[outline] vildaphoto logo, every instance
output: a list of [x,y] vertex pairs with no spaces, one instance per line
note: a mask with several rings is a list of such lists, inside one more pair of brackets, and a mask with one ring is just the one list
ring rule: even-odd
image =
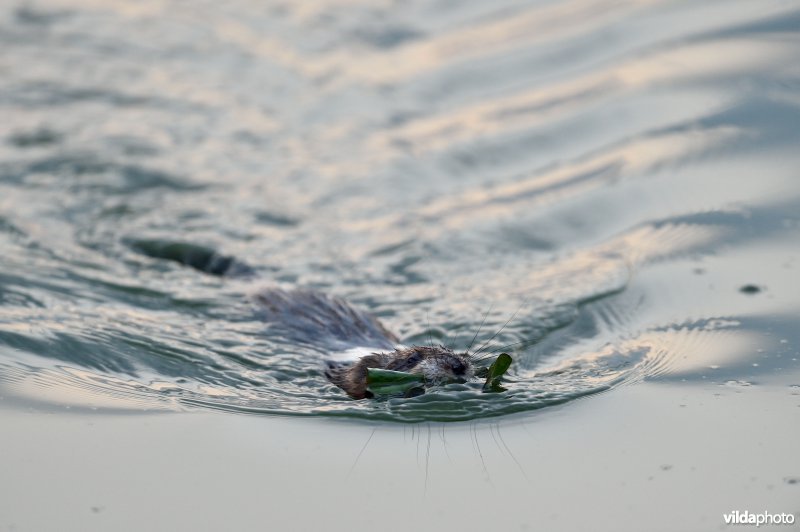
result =
[[780,525],[782,524],[791,525],[795,523],[795,518],[794,514],[788,513],[779,513],[771,514],[766,511],[759,513],[753,513],[746,510],[741,512],[737,510],[723,515],[724,520],[726,524],[754,525],[758,527],[762,525]]

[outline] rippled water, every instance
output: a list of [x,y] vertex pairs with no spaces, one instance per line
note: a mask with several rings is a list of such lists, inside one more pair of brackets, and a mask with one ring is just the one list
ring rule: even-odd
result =
[[[800,236],[800,34],[800,10],[794,2],[721,0],[713,2],[630,1],[504,2],[344,2],[293,3],[51,0],[0,6],[0,392],[59,405],[124,408],[210,408],[252,413],[346,416],[403,421],[472,419],[546,407],[642,380],[704,380],[734,386],[772,379],[795,385],[800,374],[793,332],[800,300],[796,284]],[[413,399],[353,401],[325,380],[319,343],[299,344],[263,322],[253,295],[271,285],[317,289],[374,313],[404,344],[451,343],[464,350],[477,332],[476,345],[507,349],[515,359],[504,393],[483,394],[478,383],[445,386]],[[214,276],[146,254],[142,245],[193,245],[235,259],[239,275]],[[751,339],[773,334],[774,347],[759,353]]]

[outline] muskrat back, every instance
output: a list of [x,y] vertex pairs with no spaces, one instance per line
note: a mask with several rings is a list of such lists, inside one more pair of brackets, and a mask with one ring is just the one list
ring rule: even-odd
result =
[[309,290],[286,290],[278,288],[268,288],[258,292],[254,299],[259,305],[263,319],[291,341],[312,347],[327,354],[361,348],[374,351],[351,363],[328,361],[325,376],[354,399],[373,397],[367,388],[368,368],[377,368],[423,375],[425,385],[429,385],[468,379],[474,373],[467,353],[459,354],[443,346],[425,346],[397,347],[398,339],[375,317],[353,307],[343,299]]

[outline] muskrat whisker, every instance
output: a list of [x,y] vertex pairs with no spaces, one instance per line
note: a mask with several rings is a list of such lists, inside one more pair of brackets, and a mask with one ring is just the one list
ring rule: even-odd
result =
[[429,422],[427,428],[428,429],[427,438],[426,458],[425,463],[425,476],[424,493],[427,493],[428,479],[429,475],[430,463],[431,439],[431,427]]
[[514,347],[532,345],[540,341],[538,337],[529,339],[498,347],[486,352],[486,353],[490,355],[499,352],[504,351],[507,349]]
[[488,317],[488,315],[491,311],[493,308],[494,304],[492,304],[484,315],[483,319],[479,327],[469,345],[466,350],[467,354],[472,347],[485,322]]
[[447,333],[443,341],[442,345],[446,347],[448,349],[452,349],[455,337],[454,335],[451,342],[451,334]]
[[374,435],[377,429],[373,429],[363,446],[356,457],[350,469],[347,474],[348,478],[352,473],[359,461],[361,457]]
[[526,345],[531,345],[536,343],[540,340],[537,338],[533,338],[494,348],[488,351],[485,351],[481,357],[474,358],[473,360],[477,362],[483,361],[487,359],[492,357],[496,353],[505,351],[511,348]]
[[430,322],[429,317],[429,312],[430,311],[426,310],[427,333],[428,335],[428,347],[433,348],[433,342],[432,338]]
[[528,296],[523,302],[517,309],[514,313],[495,334],[485,342],[480,348],[475,351],[475,355],[479,353],[498,335],[502,332],[509,323],[515,318],[518,313],[527,303],[531,299]]
[[445,339],[446,344],[445,345],[447,349],[452,350],[454,347],[456,339],[456,335],[454,334],[452,335],[452,339],[450,334],[449,333]]

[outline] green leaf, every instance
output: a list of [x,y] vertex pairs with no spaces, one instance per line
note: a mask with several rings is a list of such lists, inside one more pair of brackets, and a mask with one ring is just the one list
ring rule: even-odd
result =
[[386,395],[406,392],[418,386],[424,379],[423,375],[375,368],[368,368],[367,373],[367,387],[373,394]]
[[488,375],[483,387],[484,391],[491,390],[499,388],[499,381],[509,368],[512,362],[511,356],[506,353],[501,353],[488,369]]
[[410,382],[418,383],[423,381],[424,378],[422,374],[409,373],[378,368],[367,368],[367,384],[396,384]]

